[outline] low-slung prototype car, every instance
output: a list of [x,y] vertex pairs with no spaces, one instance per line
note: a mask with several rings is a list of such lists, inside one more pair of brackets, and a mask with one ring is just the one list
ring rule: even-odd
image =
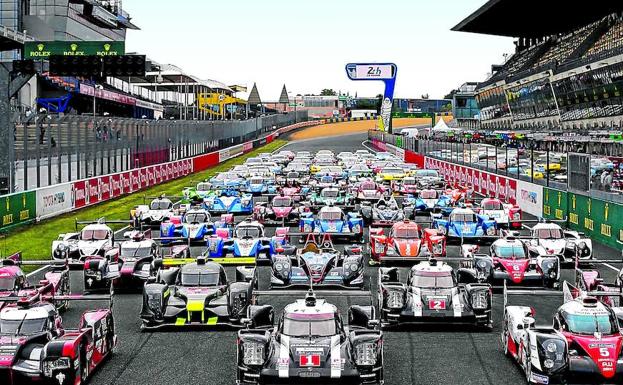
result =
[[248,314],[249,328],[238,331],[237,362],[237,383],[242,384],[305,384],[309,383],[350,385],[377,384],[384,384],[383,363],[383,333],[375,328],[378,322],[375,318],[374,308],[370,306],[353,306],[349,309],[348,326],[343,322],[336,306],[316,297],[311,291],[304,300],[299,300],[286,306],[276,326],[273,326],[274,311],[272,306],[250,306]]
[[445,236],[435,229],[423,229],[418,223],[406,220],[393,224],[387,236],[382,228],[370,228],[370,242],[371,262],[381,263],[400,262],[412,260],[416,257],[440,257],[445,256],[446,252]]
[[365,222],[374,226],[390,226],[397,222],[405,219],[405,214],[403,209],[398,204],[394,197],[385,197],[380,199],[375,203],[371,205],[365,204],[361,206],[361,214]]
[[556,256],[564,263],[575,263],[578,257],[580,262],[589,262],[593,257],[593,251],[592,240],[581,233],[569,230],[563,230],[561,226],[553,222],[542,222],[534,225],[531,230],[531,236],[533,240],[533,247],[539,250],[544,255]]
[[[241,327],[247,308],[251,304],[253,290],[258,285],[255,267],[237,266],[235,281],[229,281],[223,265],[210,261],[205,257],[199,257],[195,259],[164,259],[156,262],[158,273],[143,288],[143,303],[140,315],[143,330],[154,329],[165,327],[182,327],[186,326],[207,327],[222,326]],[[222,260],[223,263],[230,263],[231,261]]]
[[490,284],[469,284],[462,286],[458,284],[457,279],[451,266],[443,262],[432,259],[416,265],[412,267],[405,283],[401,282],[398,268],[379,268],[379,290],[378,294],[381,320],[383,325],[390,326],[424,323],[439,323],[466,324],[489,329],[492,328],[492,294]]
[[337,238],[356,239],[362,243],[365,241],[364,234],[364,222],[362,217],[357,213],[351,213],[345,214],[341,208],[332,206],[325,206],[320,209],[316,219],[311,212],[307,212],[301,213],[301,219],[299,222],[299,229],[302,234],[330,235],[333,239]]
[[446,219],[442,215],[432,214],[432,223],[431,227],[437,229],[442,233],[447,236],[448,240],[453,240],[458,241],[466,239],[476,242],[481,242],[490,241],[498,238],[499,234],[495,220],[491,220],[483,216],[476,214],[472,209],[466,208],[455,208]]

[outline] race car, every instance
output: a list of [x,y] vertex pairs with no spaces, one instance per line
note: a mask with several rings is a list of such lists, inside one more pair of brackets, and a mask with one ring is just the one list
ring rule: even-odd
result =
[[[21,253],[17,253],[4,259],[0,260],[0,299],[13,297],[29,301],[41,296],[68,295],[70,292],[70,276],[68,266],[64,264],[51,263],[49,269],[44,273],[43,278],[35,285],[30,283],[27,276],[20,266],[37,265],[41,265],[45,262],[51,261],[23,261]],[[57,302],[58,310],[64,310],[67,306],[67,302]],[[0,309],[1,309],[12,302],[0,302]]]
[[322,189],[319,193],[312,192],[309,198],[309,201],[312,206],[347,206],[352,205],[354,201],[354,197],[350,193],[342,191],[338,188],[331,187]]
[[441,176],[437,170],[417,170],[414,172],[414,176],[420,188],[443,188],[445,185],[445,181],[443,176]]
[[[4,385],[21,385],[29,383],[46,383],[62,385],[84,384],[97,369],[112,355],[117,339],[112,311],[109,309],[89,310],[83,313],[77,329],[65,329],[55,305],[47,300],[39,301],[23,300],[5,307],[0,312],[0,377]],[[54,301],[69,301],[68,296],[55,296]],[[80,298],[74,297],[70,300],[86,300],[88,297]],[[95,300],[101,297],[89,296],[88,300]]]
[[[67,260],[71,263],[76,262],[83,262],[87,257],[94,256],[99,256],[107,258],[111,260],[116,260],[119,251],[114,242],[114,234],[112,229],[107,225],[105,220],[101,219],[94,223],[87,224],[79,233],[74,233],[60,234],[57,240],[53,241],[52,246],[52,255],[54,260]],[[77,222],[78,225],[84,222]]]
[[134,208],[131,213],[131,217],[135,228],[140,228],[142,225],[149,226],[159,227],[161,223],[167,220],[174,215],[173,202],[169,199],[163,196],[161,196],[151,201],[149,205],[139,205]]
[[439,257],[445,256],[446,252],[445,236],[441,234],[435,229],[422,229],[418,223],[406,220],[400,222],[396,222],[391,228],[387,236],[382,228],[370,228],[370,252],[371,258],[370,263],[383,263],[414,260],[412,259],[416,257],[428,257],[432,256]]
[[183,201],[188,202],[195,204],[199,204],[203,203],[204,199],[215,196],[216,194],[211,183],[208,181],[197,183],[196,187],[188,187],[183,190],[182,194],[184,198]]
[[309,287],[311,283],[315,288],[327,287],[332,288],[361,289],[364,284],[364,260],[360,246],[351,246],[345,247],[343,252],[336,250],[330,240],[330,236],[326,236],[322,242],[318,242],[314,236],[310,236],[302,250],[297,250],[295,255],[277,255],[273,257],[271,280],[271,288]]
[[453,240],[472,239],[481,242],[489,241],[498,237],[498,231],[496,222],[475,213],[472,209],[466,208],[455,208],[446,219],[440,214],[431,214],[432,218],[431,228],[437,229],[443,234],[447,236],[448,240]]
[[302,234],[318,234],[322,235],[327,234],[331,235],[334,239],[337,238],[357,239],[360,243],[364,243],[364,222],[360,215],[356,213],[351,213],[345,214],[341,208],[332,206],[324,206],[319,211],[315,219],[311,212],[305,212],[301,213],[301,218],[299,222],[299,229]]
[[241,327],[247,308],[251,304],[253,290],[257,284],[257,274],[254,267],[237,266],[235,281],[230,281],[223,266],[202,256],[189,259],[163,259],[155,262],[158,272],[154,279],[145,285],[143,291],[143,303],[140,315],[143,331],[167,327],[182,327],[186,326],[203,327],[213,327],[218,326]]
[[424,213],[436,212],[448,216],[456,206],[451,197],[439,190],[429,189],[422,189],[414,196],[407,196],[406,200],[414,210],[413,215]]
[[309,184],[310,187],[317,191],[320,191],[327,188],[340,188],[345,186],[346,181],[338,179],[339,178],[329,175],[324,175],[316,177],[310,179]]
[[386,182],[399,181],[407,176],[405,170],[402,168],[391,166],[386,166],[381,169],[376,175],[376,181],[381,183]]
[[223,172],[209,179],[209,183],[210,183],[213,189],[237,190],[246,183],[245,178],[236,173],[232,172]]
[[260,223],[251,219],[248,219],[235,226],[233,233],[233,237],[230,237],[228,231],[224,232],[217,230],[216,234],[210,237],[207,242],[208,247],[207,254],[210,258],[222,258],[226,257],[262,259],[269,261],[275,254],[283,252],[287,249],[294,249],[294,247],[288,245],[288,236],[289,228],[285,227],[275,229],[275,236],[269,237],[265,236],[264,226]]
[[527,294],[532,296],[551,295],[550,293],[521,290],[505,290],[505,305],[501,340],[504,352],[509,357],[516,361],[524,372],[529,384],[547,384],[572,382],[577,383],[619,383],[623,372],[623,359],[621,355],[623,340],[617,316],[623,309],[608,307],[591,294],[602,295],[598,293],[587,293],[564,282],[562,295],[564,302],[553,315],[553,324],[543,327],[536,327],[534,308],[524,306],[507,305],[509,295],[523,296]]
[[210,213],[219,214],[225,213],[236,214],[251,214],[253,210],[253,195],[251,194],[236,192],[230,190],[230,194],[225,194],[224,192],[219,196],[210,197],[204,200],[204,206]]
[[371,224],[374,226],[390,226],[397,222],[405,220],[405,215],[404,210],[400,208],[395,198],[393,197],[383,197],[375,203],[371,205],[367,204],[362,204],[361,208],[360,208],[363,219],[366,224]]
[[160,236],[163,244],[170,243],[180,240],[186,242],[204,242],[206,238],[214,234],[217,228],[226,228],[233,223],[234,217],[230,214],[223,214],[220,221],[213,222],[210,213],[204,209],[197,208],[187,211],[182,217],[173,217],[168,221],[163,223],[160,227]]
[[276,188],[274,179],[271,179],[260,176],[253,176],[247,180],[247,183],[240,189],[245,192],[256,196],[268,193],[274,194],[276,192]]
[[468,261],[460,263],[462,267],[458,272],[463,282],[484,282],[498,286],[502,284],[532,286],[550,288],[558,288],[560,279],[560,264],[557,257],[539,255],[530,250],[529,246],[521,240],[513,237],[506,237],[494,241],[490,248],[490,254],[478,254],[479,246],[465,244],[461,246],[461,256]]
[[383,198],[385,190],[384,186],[378,184],[371,180],[366,180],[361,182],[356,186],[355,193],[357,202],[373,202],[377,201],[382,198]]
[[383,326],[395,326],[408,324],[433,323],[467,324],[486,329],[492,329],[492,296],[491,287],[487,284],[470,284],[463,286],[458,283],[451,265],[432,259],[420,263],[412,267],[404,284],[400,279],[398,268],[379,268],[379,274],[378,295],[381,321]]
[[478,209],[479,214],[489,218],[495,220],[499,228],[521,228],[522,225],[521,220],[521,210],[519,206],[510,204],[503,203],[499,198],[486,198],[482,200]]
[[277,325],[274,325],[274,309],[269,305],[249,307],[247,315],[249,328],[238,331],[237,358],[237,384],[268,384],[283,383],[302,384],[306,383],[331,384],[383,384],[383,333],[375,328],[379,322],[375,318],[375,309],[370,306],[351,306],[348,313],[349,325],[344,325],[337,308],[323,299],[317,299],[311,290],[304,299],[297,300],[285,307]]
[[401,181],[391,181],[391,189],[394,195],[407,195],[409,194],[416,195],[421,187],[419,186],[415,177],[410,176],[405,178]]
[[556,256],[564,263],[575,263],[577,257],[580,263],[590,261],[593,257],[593,251],[592,240],[581,233],[575,231],[563,230],[560,225],[552,222],[542,222],[534,225],[531,230],[532,246],[539,251],[542,255]]
[[269,202],[256,201],[253,214],[254,219],[266,225],[273,224],[279,224],[283,226],[287,223],[298,223],[300,214],[309,208],[296,204],[293,197],[284,194],[276,196]]

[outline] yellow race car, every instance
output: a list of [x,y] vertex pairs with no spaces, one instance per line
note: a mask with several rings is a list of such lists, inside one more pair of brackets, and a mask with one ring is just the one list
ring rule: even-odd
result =
[[377,182],[390,181],[399,181],[405,178],[407,174],[404,169],[397,167],[385,167],[377,174],[376,178]]

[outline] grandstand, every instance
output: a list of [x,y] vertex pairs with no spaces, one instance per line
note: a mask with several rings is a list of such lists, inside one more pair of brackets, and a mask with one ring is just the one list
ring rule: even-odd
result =
[[481,128],[489,130],[559,130],[578,130],[619,128],[623,126],[623,3],[614,1],[596,0],[580,12],[567,13],[568,2],[560,0],[551,0],[545,5],[535,0],[518,2],[511,0],[491,0],[452,29],[457,31],[515,37],[516,52],[500,65],[493,65],[491,76],[477,86],[476,97],[480,110]]

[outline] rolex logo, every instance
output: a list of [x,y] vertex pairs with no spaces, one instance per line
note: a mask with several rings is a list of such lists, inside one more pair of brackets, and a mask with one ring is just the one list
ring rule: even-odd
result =
[[74,52],[77,50],[78,46],[76,43],[74,43],[70,45],[70,47],[73,53]]
[[105,45],[104,43],[104,47],[103,45],[105,51],[108,52],[109,52],[111,48],[111,44],[106,43]]
[[45,46],[44,44],[38,44],[37,47],[38,51],[41,52],[44,50]]

